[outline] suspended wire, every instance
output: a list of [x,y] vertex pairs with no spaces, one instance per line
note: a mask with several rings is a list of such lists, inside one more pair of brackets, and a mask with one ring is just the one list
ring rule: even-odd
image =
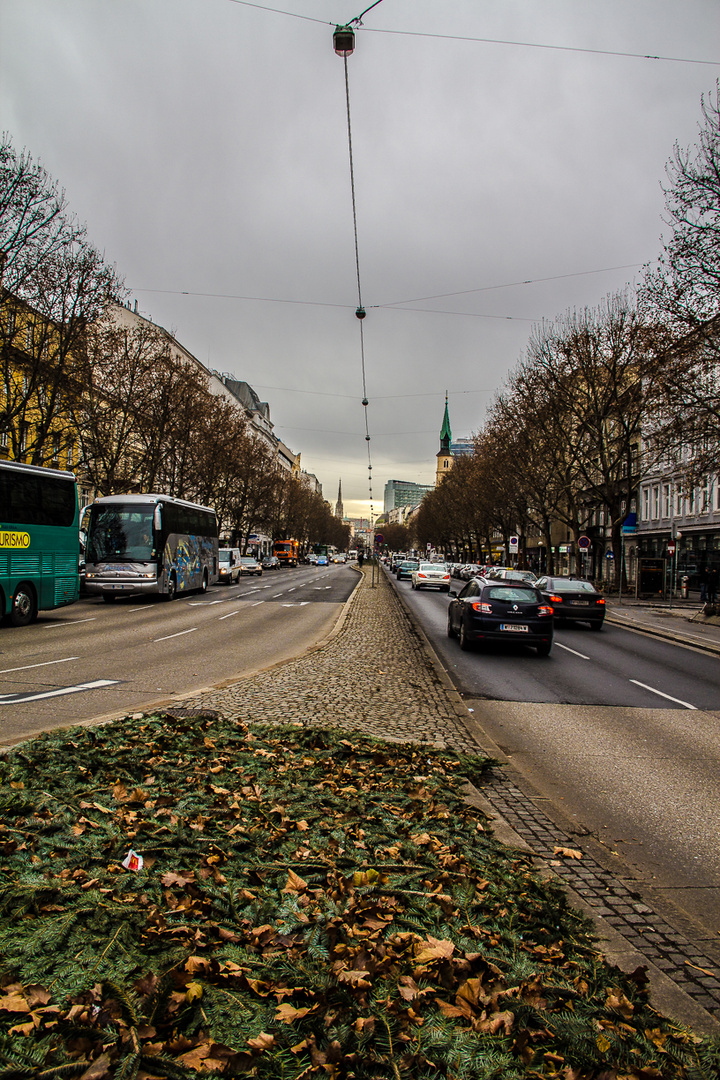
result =
[[[542,317],[526,317],[420,308],[407,308],[402,305],[422,302],[427,300],[453,297],[567,279],[577,278],[590,275],[611,272],[623,269],[635,269],[648,264],[642,263],[635,263],[606,268],[524,280],[463,290],[370,305],[370,309],[396,310],[414,313],[428,313],[490,319],[531,322],[537,322]],[[350,305],[319,301],[301,300],[286,298],[232,294],[185,290],[135,288],[133,293],[188,296],[203,298],[237,300],[255,302],[348,309]]]
[[[404,30],[394,30],[364,27],[368,32],[392,35],[421,37],[433,39],[469,42],[585,54],[677,63],[716,66],[720,65],[719,60],[709,60],[611,50],[606,50],[501,39],[493,39],[474,36],[445,34]],[[246,0],[226,0],[231,3],[324,25],[333,25],[325,20],[296,13]],[[352,22],[358,24],[363,15],[378,4],[373,4]]]
[[344,58],[347,123],[349,155],[352,207],[356,272],[358,299],[358,310],[363,308],[362,302],[360,272],[356,203],[351,125],[349,84],[347,54]]
[[[355,312],[359,322],[362,384],[364,416],[365,420],[365,438],[367,449],[371,526],[374,515],[373,501],[371,439],[369,426],[367,389],[363,322],[365,315],[362,298],[357,220],[357,215],[352,138],[350,98],[348,67],[348,55],[346,51],[343,55],[344,67],[348,141],[352,208],[358,307]],[[356,22],[363,16],[358,16]]]

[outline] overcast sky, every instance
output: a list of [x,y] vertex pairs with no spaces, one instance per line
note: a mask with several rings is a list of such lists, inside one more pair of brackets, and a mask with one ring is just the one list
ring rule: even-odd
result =
[[[524,352],[533,323],[588,305],[638,279],[642,265],[656,259],[661,248],[664,168],[676,141],[687,147],[697,140],[701,95],[712,90],[720,73],[720,8],[715,0],[384,0],[365,15],[348,65],[364,341],[374,513],[382,511],[384,484],[391,478],[432,484],[446,391],[454,436],[467,436],[481,428],[487,405]],[[333,28],[360,15],[372,0],[279,0],[278,9],[234,0],[0,0],[0,125],[58,180],[94,244],[116,265],[141,313],[168,329],[205,365],[248,381],[269,405],[276,432],[318,477],[332,503],[341,478],[346,514],[368,514],[370,500],[347,127],[344,63],[333,51]]]

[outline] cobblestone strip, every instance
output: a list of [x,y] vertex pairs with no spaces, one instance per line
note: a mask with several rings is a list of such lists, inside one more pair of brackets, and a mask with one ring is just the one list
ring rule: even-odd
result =
[[675,930],[633,891],[584,851],[581,860],[558,860],[554,847],[579,848],[578,837],[568,835],[548,818],[500,769],[492,769],[480,791],[492,806],[531,848],[535,856],[553,864],[553,872],[579,895],[593,911],[619,932],[630,945],[665,974],[700,1006],[716,1019],[720,1021],[720,970],[716,961],[707,956],[684,935]]
[[[424,641],[385,575],[373,587],[368,572],[352,599],[340,630],[326,645],[296,660],[182,702],[182,708],[213,708],[227,717],[249,722],[298,723],[308,726],[329,726],[360,732],[383,739],[427,743],[477,755],[480,750],[435,668]],[[581,860],[557,861],[554,847],[578,848],[578,836],[567,836],[499,767],[490,771],[481,790],[484,797],[526,843],[537,858],[554,863],[553,871],[635,948],[713,1017],[720,1019],[720,980],[716,964],[585,852]]]
[[479,748],[457,716],[420,637],[383,574],[373,588],[367,573],[361,586],[355,593],[339,633],[322,648],[262,673],[246,677],[228,687],[183,700],[183,707],[215,708],[229,718],[250,722],[300,723],[309,726],[335,726],[389,740],[423,742],[476,754]]

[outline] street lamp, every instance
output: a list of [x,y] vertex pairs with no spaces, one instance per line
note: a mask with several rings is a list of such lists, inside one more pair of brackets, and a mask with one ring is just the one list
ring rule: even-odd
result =
[[355,35],[353,29],[349,26],[343,26],[337,25],[333,35],[334,50],[336,54],[344,58],[349,56],[354,52]]

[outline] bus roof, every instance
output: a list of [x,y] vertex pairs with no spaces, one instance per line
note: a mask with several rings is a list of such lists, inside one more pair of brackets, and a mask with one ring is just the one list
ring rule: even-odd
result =
[[0,468],[14,471],[34,474],[42,476],[51,476],[76,482],[76,477],[74,473],[68,471],[49,468],[41,466],[32,465],[7,459],[0,460]]
[[156,493],[136,494],[117,494],[99,497],[93,501],[92,505],[100,504],[105,505],[116,503],[135,505],[146,505],[159,502],[168,503],[201,510],[215,514],[215,509],[206,506],[174,497],[161,493]]

